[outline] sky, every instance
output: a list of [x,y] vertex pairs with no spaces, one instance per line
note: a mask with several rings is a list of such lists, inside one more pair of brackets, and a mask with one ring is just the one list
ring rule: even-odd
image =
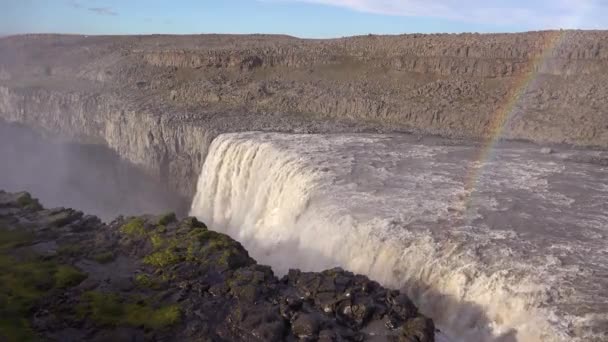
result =
[[276,33],[308,38],[326,38],[365,34],[382,34],[458,32],[513,32],[550,29],[608,29],[608,0],[0,0],[0,35],[28,33],[130,34],[169,33],[174,34],[225,33]]

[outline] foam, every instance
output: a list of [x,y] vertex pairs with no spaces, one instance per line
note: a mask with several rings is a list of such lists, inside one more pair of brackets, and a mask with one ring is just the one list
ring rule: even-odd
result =
[[[569,326],[581,318],[575,315],[567,319],[560,309],[546,304],[554,300],[554,285],[564,281],[568,275],[558,256],[544,255],[536,241],[503,222],[502,226],[486,221],[509,208],[513,196],[527,196],[545,207],[558,208],[573,202],[553,194],[548,178],[565,170],[553,161],[539,161],[535,166],[528,160],[510,159],[489,168],[477,192],[472,194],[474,209],[463,218],[462,198],[469,196],[465,187],[466,164],[461,159],[471,154],[464,147],[424,146],[386,136],[333,136],[254,133],[220,135],[212,144],[201,174],[191,212],[216,229],[225,231],[243,243],[255,259],[271,266],[280,275],[290,268],[317,271],[338,265],[355,272],[365,274],[385,285],[405,290],[416,302],[424,313],[433,318],[444,332],[456,341],[576,341]],[[579,224],[605,224],[608,219],[600,215]]]

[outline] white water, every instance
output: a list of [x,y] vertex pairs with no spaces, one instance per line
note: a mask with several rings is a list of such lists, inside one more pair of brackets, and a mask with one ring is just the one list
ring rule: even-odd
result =
[[[402,137],[293,135],[258,133],[220,135],[213,143],[201,174],[191,212],[217,230],[223,230],[240,241],[260,263],[269,264],[280,275],[290,268],[318,271],[338,265],[355,272],[365,274],[385,285],[405,290],[426,314],[433,318],[444,331],[457,341],[576,341],[578,336],[592,336],[583,331],[574,333],[572,329],[593,325],[590,320],[607,319],[600,313],[567,311],[566,307],[576,298],[594,295],[593,289],[578,289],[570,282],[581,273],[577,265],[564,262],[578,256],[569,252],[576,245],[547,236],[544,230],[529,235],[519,224],[537,225],[536,215],[547,209],[556,219],[571,206],[574,200],[551,187],[547,179],[565,173],[565,167],[552,160],[529,162],[514,149],[505,149],[501,162],[487,167],[474,198],[474,211],[463,212],[462,199],[468,195],[464,187],[469,166],[466,160],[476,154],[471,148],[417,144]],[[588,241],[602,241],[607,226],[606,208],[601,204],[587,214],[565,214],[584,234],[596,234]],[[598,254],[587,258],[594,261],[603,273],[606,254]],[[589,242],[581,240],[579,247],[590,248]],[[602,176],[608,176],[608,170],[598,169]],[[608,193],[607,187],[593,202]],[[583,184],[580,168],[577,183]]]

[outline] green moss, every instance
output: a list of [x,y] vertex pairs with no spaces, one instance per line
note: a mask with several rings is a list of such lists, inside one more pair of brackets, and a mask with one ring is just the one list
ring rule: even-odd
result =
[[160,249],[165,243],[164,239],[157,233],[154,233],[150,235],[150,240],[153,247],[156,250]]
[[159,275],[161,276],[159,277],[162,282],[167,282],[172,280],[175,279],[175,275],[173,274],[167,273],[163,273]]
[[11,230],[3,228],[0,228],[0,250],[13,248],[29,244],[33,239],[33,235],[29,232],[19,229]]
[[18,198],[16,200],[17,204],[21,207],[29,209],[38,210],[42,209],[42,207],[37,199],[32,198],[30,194],[26,192],[20,194]]
[[172,247],[163,250],[155,252],[145,257],[143,261],[147,264],[153,266],[161,268],[174,264],[180,261],[180,257]]
[[62,211],[60,212],[52,215],[48,217],[48,223],[56,227],[61,227],[66,225],[73,221],[74,219],[73,213],[68,211]]
[[123,233],[132,237],[141,237],[145,235],[146,233],[144,225],[145,225],[145,221],[141,218],[133,218],[128,222],[121,227],[120,230]]
[[101,264],[106,264],[111,262],[114,261],[115,257],[114,253],[109,251],[105,252],[104,252],[96,254],[93,257],[94,260]]
[[138,304],[130,304],[126,306],[126,315],[125,320],[127,324],[134,326],[143,326],[150,329],[161,329],[175,324],[179,322],[181,317],[181,313],[179,307],[176,305],[167,306],[156,309],[150,307],[150,306]]
[[61,288],[66,288],[74,286],[78,284],[87,278],[87,274],[83,273],[72,267],[68,266],[58,266],[55,275],[55,283],[56,287]]
[[39,340],[31,328],[28,321],[24,318],[7,316],[2,316],[4,317],[0,317],[0,338],[2,341],[13,342],[22,342],[37,341]]
[[207,243],[210,248],[220,248],[232,246],[235,242],[227,235],[207,230],[198,230],[195,234],[190,235],[197,240],[202,243]]
[[29,312],[34,303],[42,297],[46,292],[52,288],[52,274],[53,269],[46,263],[20,263],[15,260],[4,255],[0,255],[0,295],[0,337],[4,337],[9,341],[30,341],[36,339],[30,327],[28,320]]
[[173,305],[155,308],[145,303],[131,303],[121,300],[117,295],[91,291],[84,294],[81,299],[81,303],[77,308],[78,315],[82,318],[89,317],[96,322],[103,325],[118,326],[126,325],[138,327],[142,326],[151,329],[160,329],[174,324],[179,322],[181,314],[178,305]]
[[199,248],[196,243],[190,243],[187,248],[186,253],[186,260],[189,261],[194,261],[196,257],[196,253]]
[[239,255],[239,251],[237,249],[238,244],[227,235],[204,229],[195,229],[189,233],[189,238],[190,242],[187,247],[186,254],[186,259],[190,261],[197,261],[201,263],[205,262],[213,255],[217,255],[219,262],[225,265],[231,264],[231,259],[233,259]]
[[189,218],[185,218],[182,222],[182,227],[184,227],[188,229],[201,229],[206,230],[207,226],[203,223],[199,221],[198,220],[197,218],[193,217],[187,217]]
[[137,274],[135,277],[135,282],[139,287],[144,288],[150,288],[154,287],[154,283],[150,277],[146,274]]
[[84,253],[84,249],[82,246],[74,244],[70,244],[66,245],[63,245],[58,248],[58,253],[59,255],[70,256],[76,256],[80,255]]
[[218,260],[219,263],[223,265],[229,265],[230,263],[230,259],[233,254],[230,250],[224,250]]
[[84,279],[86,275],[69,266],[59,265],[51,261],[44,261],[36,259],[27,261],[19,261],[0,253],[0,300],[0,336],[5,337],[10,341],[24,341],[33,340],[35,336],[31,331],[28,321],[32,306],[38,301],[55,289],[61,289],[78,284]]
[[177,220],[176,216],[174,212],[170,212],[163,215],[158,219],[157,224],[160,225],[165,226],[176,221]]
[[81,298],[81,302],[76,309],[78,317],[82,319],[88,317],[100,324],[105,325],[115,325],[119,324],[124,313],[124,309],[119,297],[114,294],[108,294],[94,291],[90,291],[83,294]]
[[55,265],[49,262],[36,261],[26,262],[19,262],[3,254],[0,258],[0,267],[3,271],[0,275],[0,291],[7,296],[12,298],[13,303],[18,303],[20,307],[27,309],[31,303],[53,287],[54,281]]

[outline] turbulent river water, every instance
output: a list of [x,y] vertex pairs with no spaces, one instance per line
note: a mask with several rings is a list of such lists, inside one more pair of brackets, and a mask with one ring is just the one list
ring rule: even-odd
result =
[[[552,154],[541,153],[540,148],[516,143],[500,144],[483,164],[477,161],[478,147],[439,140],[419,141],[410,136],[372,135],[295,135],[253,132],[221,135],[212,144],[201,174],[191,212],[218,230],[223,230],[242,242],[259,262],[269,264],[281,275],[290,267],[315,270],[338,266],[366,275],[386,285],[407,291],[425,313],[434,319],[442,331],[455,341],[601,341],[608,330],[608,243],[608,168],[601,152],[560,150]],[[470,175],[475,175],[475,182],[468,188]]]

